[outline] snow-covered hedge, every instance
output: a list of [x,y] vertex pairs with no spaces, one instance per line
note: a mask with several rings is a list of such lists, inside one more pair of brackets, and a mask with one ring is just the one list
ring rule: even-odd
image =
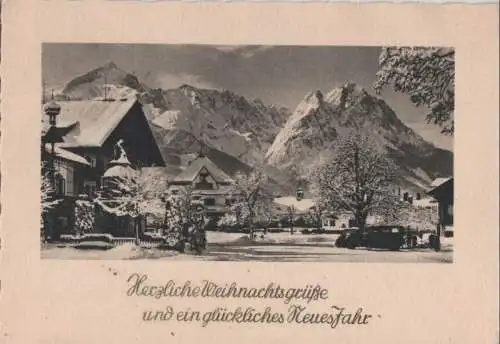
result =
[[81,242],[88,241],[100,241],[110,243],[112,243],[114,238],[111,234],[101,233],[88,233],[79,237],[79,241]]
[[157,239],[164,239],[165,236],[160,233],[154,232],[144,232],[143,236],[148,238]]
[[91,240],[86,240],[88,241],[83,241],[74,246],[75,248],[80,249],[94,249],[107,250],[113,248],[114,246],[113,244],[108,242]]

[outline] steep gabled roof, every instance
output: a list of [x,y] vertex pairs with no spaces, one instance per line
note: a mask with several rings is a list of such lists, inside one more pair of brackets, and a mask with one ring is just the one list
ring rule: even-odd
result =
[[428,197],[429,198],[425,198],[418,200],[413,200],[413,206],[418,207],[425,208],[432,207],[436,207],[438,203],[437,202],[434,198]]
[[435,197],[436,197],[444,191],[445,192],[451,188],[451,193],[453,190],[453,177],[449,177],[451,178],[438,178],[432,183],[431,188],[431,189],[427,191],[427,194],[429,194]]
[[54,148],[54,153],[52,153],[51,148],[49,144],[46,144],[45,147],[46,152],[57,158],[77,163],[88,166],[90,166],[90,163],[83,157],[62,148],[61,148],[59,144],[56,144]]
[[199,174],[202,169],[206,168],[209,173],[214,179],[218,183],[232,183],[233,179],[230,177],[208,158],[206,157],[200,157],[191,162],[192,163],[173,180],[176,182],[193,182]]
[[299,201],[295,196],[286,196],[284,197],[275,198],[273,202],[281,206],[287,207],[291,207],[295,208],[296,211],[301,212],[305,212],[312,208],[315,204],[315,200],[313,199],[303,199]]
[[449,177],[440,177],[435,179],[434,179],[431,184],[431,188],[435,188],[443,184],[453,178]]
[[[57,103],[61,106],[61,111],[57,119],[57,126],[61,128],[67,128],[67,132],[64,137],[64,143],[60,146],[69,147],[100,147],[130,110],[137,102],[136,97],[131,99],[107,101],[98,100],[68,101],[62,101]],[[47,130],[49,126],[47,116],[43,115],[43,131]]]

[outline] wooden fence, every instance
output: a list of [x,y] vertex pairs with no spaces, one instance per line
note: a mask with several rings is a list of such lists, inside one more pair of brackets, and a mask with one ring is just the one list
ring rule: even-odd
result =
[[[110,242],[116,246],[127,244],[136,244],[136,238],[132,237],[113,237]],[[84,237],[79,237],[72,235],[61,235],[61,241],[68,244],[75,245],[85,240]],[[156,240],[149,240],[140,240],[139,246],[145,248],[153,248],[158,247],[162,245],[162,240],[158,239]]]

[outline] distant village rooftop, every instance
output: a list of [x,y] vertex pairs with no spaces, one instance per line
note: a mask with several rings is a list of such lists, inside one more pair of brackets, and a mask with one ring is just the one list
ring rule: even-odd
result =
[[193,182],[198,176],[203,169],[206,169],[208,172],[217,183],[225,184],[229,184],[233,182],[233,179],[229,176],[207,157],[205,156],[200,156],[191,162],[189,166],[185,167],[187,168],[174,178],[174,182]]
[[[71,152],[60,147],[60,144],[56,144],[55,147],[53,155],[57,158],[64,160],[73,162],[88,166],[90,166],[90,163],[83,157],[77,154]],[[51,149],[50,144],[46,144],[45,147],[46,152],[51,152]]]
[[274,201],[277,205],[279,205],[287,207],[292,207],[296,210],[300,212],[305,212],[312,208],[315,204],[315,200],[313,199],[305,199],[299,200],[294,196],[287,196],[283,197],[275,198]]

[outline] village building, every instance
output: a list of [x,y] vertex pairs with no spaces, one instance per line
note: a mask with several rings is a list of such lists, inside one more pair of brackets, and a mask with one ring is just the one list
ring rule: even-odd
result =
[[438,228],[438,232],[447,236],[453,236],[453,217],[454,195],[454,186],[453,177],[448,178],[438,178],[432,182],[431,189],[427,193],[437,200],[438,204],[438,215],[439,221]]
[[169,188],[174,190],[179,187],[190,187],[191,196],[193,201],[203,204],[207,216],[214,218],[219,218],[229,211],[232,201],[231,186],[235,181],[202,152],[193,160],[189,162],[185,169],[175,176],[169,182]]
[[346,214],[339,215],[335,215],[328,211],[324,210],[320,212],[316,209],[316,200],[308,198],[302,198],[300,194],[296,196],[287,196],[276,198],[274,200],[274,207],[276,214],[279,218],[285,218],[290,217],[294,219],[299,218],[307,219],[308,222],[314,222],[319,214],[319,224],[321,228],[326,231],[334,231],[341,230],[348,227],[350,222],[349,223],[350,216]]
[[130,98],[117,99],[60,101],[56,103],[52,101],[44,106],[44,114],[42,118],[42,160],[44,167],[49,173],[54,185],[56,197],[62,200],[63,205],[57,207],[56,214],[51,217],[53,222],[50,226],[54,236],[71,231],[73,224],[74,202],[81,195],[86,194],[89,199],[95,198],[96,193],[102,186],[102,178],[107,168],[109,162],[113,159],[117,142],[122,141],[132,168],[138,168],[149,166],[164,166],[165,163],[141,105],[135,96]]

